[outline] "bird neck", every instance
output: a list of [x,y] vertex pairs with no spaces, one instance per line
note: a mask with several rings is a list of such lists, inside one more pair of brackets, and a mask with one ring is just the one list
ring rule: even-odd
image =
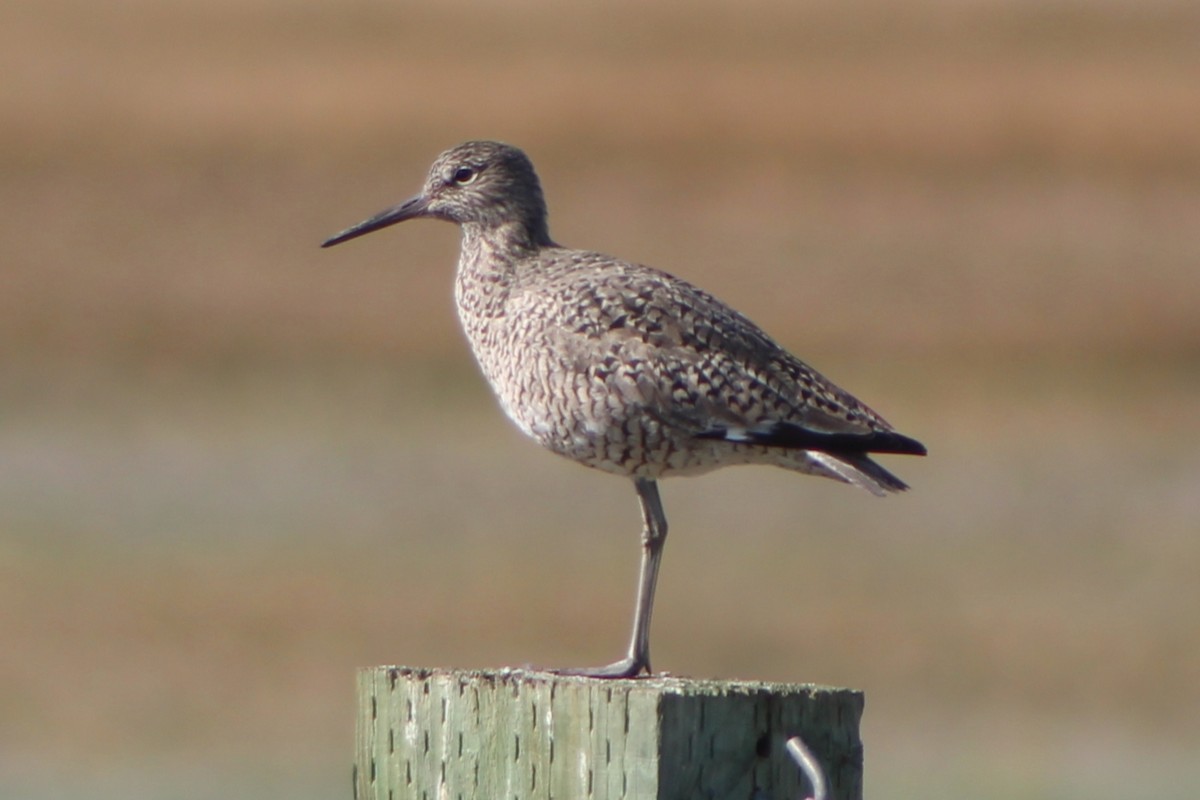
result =
[[535,227],[515,222],[487,225],[479,223],[462,224],[463,237],[456,281],[456,296],[461,319],[469,338],[476,347],[488,328],[487,320],[502,315],[510,294],[521,281],[522,265],[533,263],[541,249],[557,246],[550,240],[543,217],[541,224]]
[[543,247],[553,246],[544,218],[532,222],[512,221],[493,224],[473,223],[462,224],[463,241],[462,245],[464,254],[470,252],[486,253],[502,259],[520,259],[534,254]]
[[511,293],[520,282],[521,265],[529,263],[536,255],[540,246],[523,230],[506,230],[504,226],[497,228],[485,228],[479,225],[463,224],[463,236],[455,283],[455,297],[461,323],[473,348],[478,354],[480,347],[486,347],[490,337],[495,335],[491,320],[503,317]]

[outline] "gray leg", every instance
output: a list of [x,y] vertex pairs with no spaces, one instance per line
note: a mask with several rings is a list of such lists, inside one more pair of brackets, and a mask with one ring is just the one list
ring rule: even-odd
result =
[[603,667],[553,670],[557,673],[602,678],[631,678],[643,672],[650,674],[649,635],[654,596],[667,529],[667,524],[655,480],[639,478],[635,480],[644,520],[642,535],[642,554],[633,628],[627,657]]

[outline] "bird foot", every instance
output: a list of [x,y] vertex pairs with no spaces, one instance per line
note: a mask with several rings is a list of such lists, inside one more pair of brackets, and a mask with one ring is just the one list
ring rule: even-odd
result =
[[546,671],[556,675],[587,677],[601,679],[611,679],[634,678],[644,673],[648,676],[650,672],[649,664],[647,659],[629,656],[611,664],[599,667],[569,668],[551,669]]

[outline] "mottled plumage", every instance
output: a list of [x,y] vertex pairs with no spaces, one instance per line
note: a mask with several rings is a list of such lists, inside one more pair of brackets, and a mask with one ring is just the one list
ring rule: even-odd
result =
[[869,457],[869,453],[925,454],[923,445],[896,432],[883,418],[778,345],[749,319],[687,282],[663,272],[596,253],[562,248],[549,238],[545,201],[532,165],[521,150],[496,142],[468,142],[443,153],[433,164],[421,194],[329,239],[325,247],[416,216],[435,217],[460,224],[463,237],[455,287],[459,316],[478,363],[508,416],[528,435],[548,449],[586,465],[634,479],[645,514],[643,569],[630,654],[615,665],[581,672],[609,678],[649,671],[648,627],[655,580],[666,528],[655,481],[663,476],[696,474],[730,464],[770,464],[853,484],[879,495],[908,487]]

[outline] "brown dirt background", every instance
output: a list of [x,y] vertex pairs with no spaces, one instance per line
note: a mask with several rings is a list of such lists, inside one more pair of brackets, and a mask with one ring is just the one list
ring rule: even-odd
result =
[[665,267],[716,292],[931,448],[930,458],[888,461],[915,489],[887,502],[771,469],[732,470],[663,487],[672,527],[654,630],[656,667],[683,674],[831,683],[865,689],[866,790],[872,798],[1193,798],[1200,792],[1200,311],[1200,6],[1168,0],[1034,3],[1028,0],[695,3],[399,2],[18,0],[0,9],[0,364],[0,796],[18,798],[349,797],[354,668],[386,663],[467,667],[601,662],[623,647],[636,563],[637,507],[627,484],[543,455],[502,421],[459,338],[449,293],[457,239],[450,226],[414,223],[326,252],[319,240],[416,190],[435,153],[468,137],[504,138],[529,150],[546,184],[556,239]]

